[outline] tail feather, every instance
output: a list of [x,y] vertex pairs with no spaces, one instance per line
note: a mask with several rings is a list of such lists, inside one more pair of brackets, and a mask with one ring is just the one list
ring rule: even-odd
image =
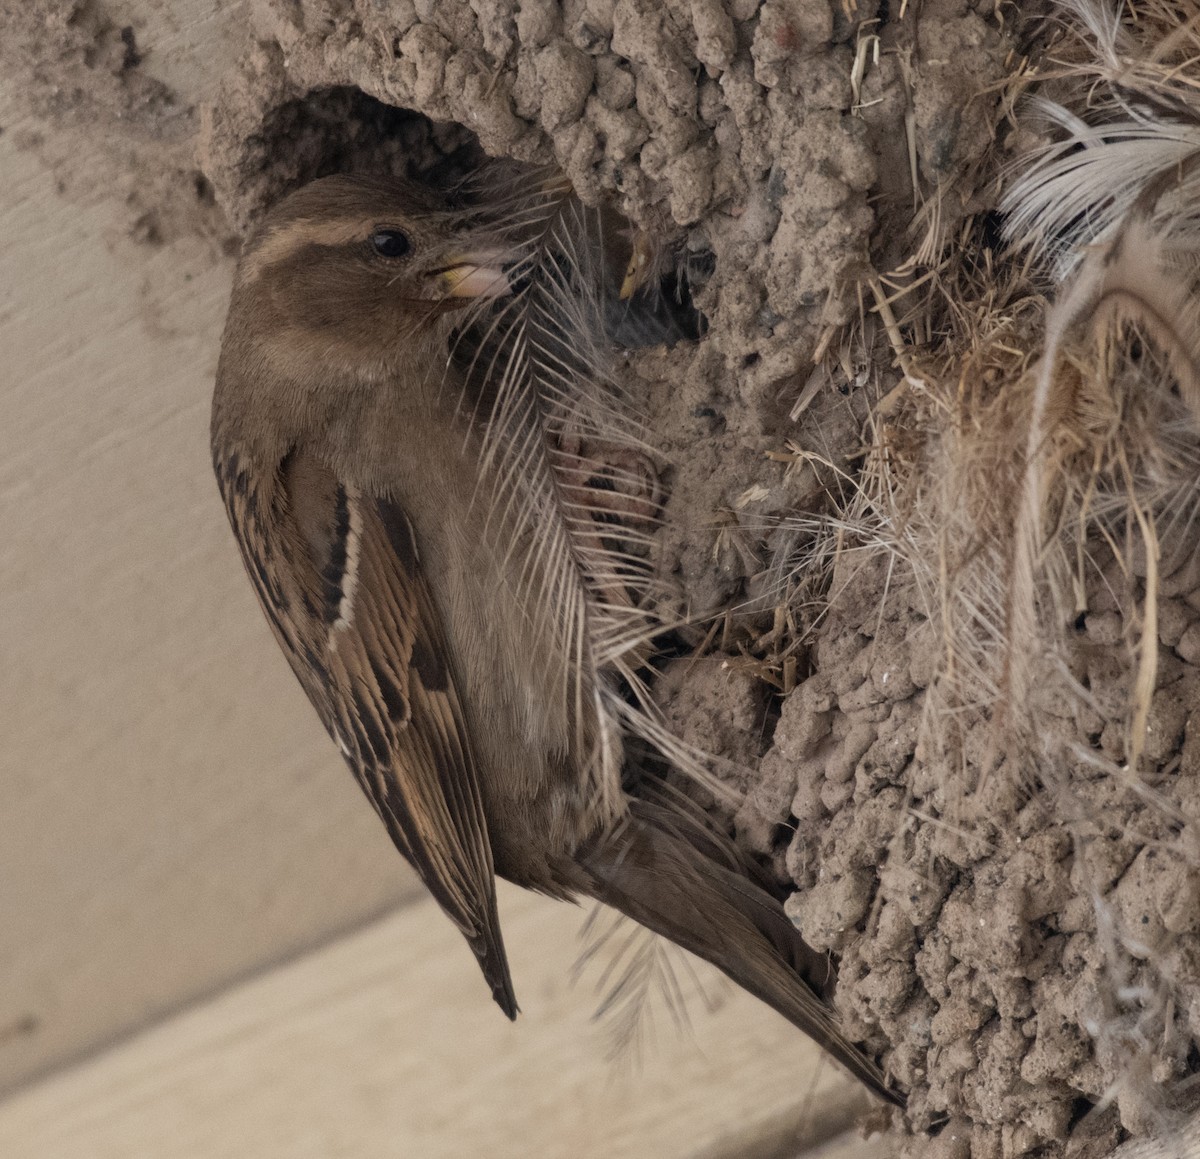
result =
[[829,1000],[835,978],[830,963],[803,942],[778,901],[745,874],[708,856],[682,835],[668,808],[633,800],[628,819],[577,857],[592,896],[709,962],[801,1029],[879,1096],[902,1107],[904,1097],[887,1087],[881,1068],[845,1036]]

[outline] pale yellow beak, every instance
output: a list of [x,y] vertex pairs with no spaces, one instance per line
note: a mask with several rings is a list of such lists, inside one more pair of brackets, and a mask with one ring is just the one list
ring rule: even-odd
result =
[[650,275],[654,258],[654,244],[649,234],[640,231],[635,235],[631,254],[619,292],[620,300],[627,301],[644,286]]
[[500,261],[506,255],[497,250],[450,255],[449,265],[435,272],[436,283],[444,297],[492,299],[502,297],[512,292],[513,286]]

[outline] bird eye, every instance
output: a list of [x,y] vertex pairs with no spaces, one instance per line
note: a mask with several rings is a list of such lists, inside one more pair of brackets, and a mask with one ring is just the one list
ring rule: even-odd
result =
[[382,257],[393,259],[406,256],[412,249],[410,239],[403,231],[392,229],[381,229],[375,231],[370,238],[370,244],[375,253]]

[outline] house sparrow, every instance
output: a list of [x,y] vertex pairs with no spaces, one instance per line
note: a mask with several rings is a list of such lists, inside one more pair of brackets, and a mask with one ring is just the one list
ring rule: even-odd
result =
[[[237,271],[217,374],[211,427],[214,468],[244,563],[274,633],[316,710],[397,846],[472,947],[497,1003],[511,1019],[518,1010],[497,916],[494,876],[558,898],[597,898],[714,964],[814,1038],[875,1092],[898,1104],[876,1064],[843,1035],[828,1000],[833,980],[828,963],[804,944],[777,900],[755,878],[727,840],[680,807],[652,777],[637,779],[629,702],[652,616],[638,590],[636,557],[612,541],[637,535],[639,493],[635,439],[622,451],[612,407],[597,395],[572,394],[583,343],[561,333],[549,386],[529,388],[525,353],[504,352],[537,313],[525,224],[504,238],[399,179],[337,176],[312,182],[278,204],[248,241]],[[452,359],[455,333],[481,308],[494,311],[467,366]],[[663,731],[649,725],[642,733],[671,753]],[[595,458],[605,460],[599,484],[587,485]],[[575,292],[552,261],[550,282]]]

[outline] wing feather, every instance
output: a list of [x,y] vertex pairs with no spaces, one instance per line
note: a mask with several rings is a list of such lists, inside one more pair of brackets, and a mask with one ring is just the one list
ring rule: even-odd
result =
[[269,621],[302,684],[395,843],[474,950],[497,1002],[510,1018],[518,1012],[496,908],[494,867],[484,812],[479,773],[439,611],[421,564],[415,531],[401,505],[342,483],[313,459],[295,451],[255,490],[234,456],[217,464],[218,478],[248,572]]

